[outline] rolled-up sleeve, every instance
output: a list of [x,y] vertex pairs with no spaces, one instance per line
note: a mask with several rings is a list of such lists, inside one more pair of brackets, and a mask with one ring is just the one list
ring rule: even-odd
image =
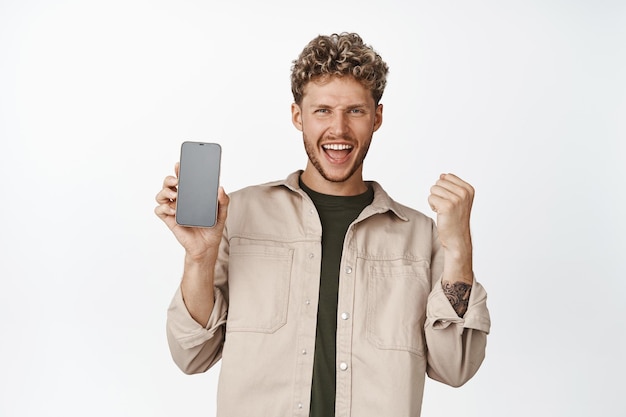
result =
[[180,288],[176,292],[168,308],[166,328],[169,347],[173,360],[183,372],[190,374],[204,372],[212,366],[220,359],[223,346],[227,311],[227,304],[220,289],[215,287],[215,303],[207,324],[205,327],[196,322],[189,313],[185,305]]
[[428,299],[425,327],[425,334],[428,351],[427,364],[427,372],[430,378],[455,387],[461,386],[475,374],[483,361],[485,354],[487,335],[490,330],[490,318],[486,303],[487,295],[485,290],[475,279],[471,292],[467,311],[463,317],[458,316],[443,291],[441,281],[437,282]]

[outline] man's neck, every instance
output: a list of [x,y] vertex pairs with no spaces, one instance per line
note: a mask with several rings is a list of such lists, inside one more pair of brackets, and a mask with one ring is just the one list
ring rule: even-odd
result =
[[345,181],[337,182],[330,181],[321,176],[315,168],[311,169],[307,167],[301,176],[301,180],[312,190],[322,194],[341,196],[352,196],[359,195],[367,191],[368,188],[366,184],[363,180],[361,171],[355,172],[350,178]]

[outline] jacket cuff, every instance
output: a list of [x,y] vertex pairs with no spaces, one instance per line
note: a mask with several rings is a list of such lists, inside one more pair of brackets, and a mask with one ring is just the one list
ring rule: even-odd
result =
[[479,330],[488,334],[490,330],[490,316],[486,304],[487,294],[484,288],[475,279],[472,287],[467,311],[463,317],[459,317],[445,295],[441,283],[441,278],[436,283],[428,298],[426,325],[430,325],[435,329],[444,329],[453,323],[459,325],[461,331],[466,328]]
[[180,286],[175,293],[168,309],[167,318],[167,325],[172,335],[182,348],[187,349],[200,345],[213,337],[218,329],[226,323],[227,306],[221,291],[217,288],[214,289],[215,300],[213,309],[206,326],[202,326],[192,318],[184,303]]

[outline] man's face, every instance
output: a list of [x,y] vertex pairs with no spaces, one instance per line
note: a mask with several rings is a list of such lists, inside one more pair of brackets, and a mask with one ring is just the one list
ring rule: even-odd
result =
[[382,105],[376,106],[369,90],[351,77],[333,77],[318,81],[311,81],[306,85],[301,105],[292,104],[292,122],[303,134],[303,140],[309,160],[305,173],[308,185],[320,192],[324,192],[324,185],[331,186],[336,190],[343,184],[348,187],[362,186],[362,164],[368,150],[373,134],[382,124]]

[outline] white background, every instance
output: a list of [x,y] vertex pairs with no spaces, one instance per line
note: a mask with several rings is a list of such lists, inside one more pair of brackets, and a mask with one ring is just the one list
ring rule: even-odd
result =
[[165,313],[180,278],[183,252],[153,211],[163,177],[171,173],[183,140],[220,141],[224,150],[222,182],[227,191],[285,176],[306,163],[299,132],[290,124],[290,65],[305,44],[317,34],[355,30],[384,57],[391,69],[384,104],[384,124],[375,137],[365,167],[365,178],[378,180],[397,200],[430,214],[426,200],[430,186],[441,172],[456,172],[477,188],[472,222],[477,276],[488,290],[492,324],[486,361],[474,379],[458,390],[429,381],[425,394],[423,416],[624,416],[624,362],[626,237],[626,2],[601,0],[463,1],[258,2],[254,1],[71,1],[0,0],[0,170],[2,189],[0,245],[0,416],[213,416],[218,367],[197,377],[181,374],[169,357],[164,333]]

